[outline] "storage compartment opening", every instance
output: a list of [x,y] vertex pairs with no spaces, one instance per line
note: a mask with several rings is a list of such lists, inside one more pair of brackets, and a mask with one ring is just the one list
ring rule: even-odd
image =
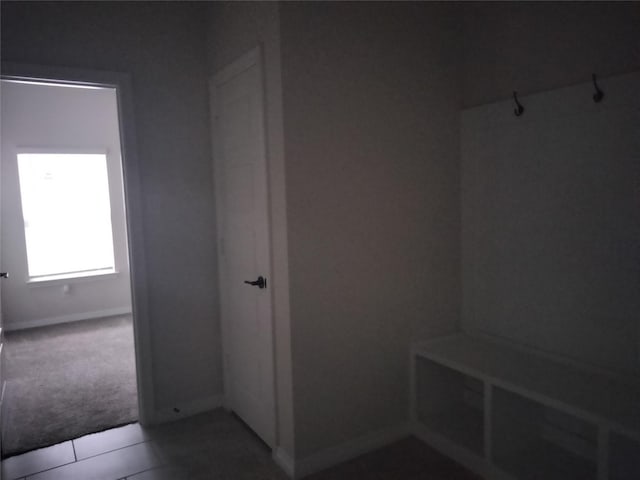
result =
[[519,479],[572,480],[588,480],[597,478],[597,430],[595,426],[571,415],[496,387],[493,392],[492,423],[493,462],[498,468],[514,475]]
[[465,447],[477,455],[482,455],[484,450],[484,429],[483,425],[484,397],[484,387],[482,381],[445,367],[418,356],[416,360],[416,412],[417,420],[429,430],[457,444]]
[[637,480],[640,476],[640,441],[618,434],[612,432],[610,442],[609,480]]

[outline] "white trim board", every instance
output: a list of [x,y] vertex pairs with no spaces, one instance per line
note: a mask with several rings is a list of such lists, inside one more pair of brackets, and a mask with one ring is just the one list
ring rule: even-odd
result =
[[24,321],[26,322],[5,323],[4,328],[8,331],[14,331],[52,325],[60,324],[93,319],[110,317],[124,315],[129,315],[133,312],[130,306],[122,307],[101,310],[97,311],[66,315],[62,316],[39,319]]
[[289,478],[295,478],[295,463],[292,457],[285,451],[280,447],[276,447],[272,453],[272,457],[274,461],[285,473]]
[[187,403],[180,403],[171,407],[164,407],[159,409],[154,412],[153,423],[157,424],[169,422],[185,418],[219,408],[223,406],[223,394],[219,394],[194,400]]
[[326,469],[388,445],[411,435],[411,429],[409,423],[403,423],[356,438],[339,445],[325,449],[299,460],[294,460],[280,448],[276,448],[273,456],[274,460],[292,479],[296,480]]

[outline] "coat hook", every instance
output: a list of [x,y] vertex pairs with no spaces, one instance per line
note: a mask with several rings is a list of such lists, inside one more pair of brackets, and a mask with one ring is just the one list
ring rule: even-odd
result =
[[596,91],[597,92],[593,94],[593,99],[595,103],[599,103],[603,98],[604,97],[604,93],[598,86],[596,82],[596,75],[594,72],[592,75],[592,79],[594,87]]
[[520,103],[518,100],[516,91],[513,91],[513,96],[515,103],[517,106],[516,110],[515,108],[513,113],[517,116],[521,116],[523,113],[525,109]]

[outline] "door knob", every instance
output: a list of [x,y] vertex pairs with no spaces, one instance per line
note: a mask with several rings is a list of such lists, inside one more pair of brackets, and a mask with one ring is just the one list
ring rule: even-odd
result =
[[265,278],[261,276],[260,275],[256,281],[249,281],[245,280],[244,283],[247,284],[254,286],[258,286],[261,289],[267,288],[266,287],[267,282]]
[[7,272],[0,272],[0,278],[7,278],[8,280],[9,276],[9,273]]

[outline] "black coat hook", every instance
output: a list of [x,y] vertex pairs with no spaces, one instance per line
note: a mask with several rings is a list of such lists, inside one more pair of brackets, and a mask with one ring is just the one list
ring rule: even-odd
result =
[[593,99],[595,103],[599,103],[603,98],[604,97],[604,93],[598,86],[596,82],[596,75],[594,72],[592,75],[592,79],[594,87],[596,91],[593,95]]
[[514,101],[517,107],[518,108],[514,109],[514,114],[517,116],[521,116],[524,112],[525,108],[522,106],[518,100],[516,91],[513,91],[513,95]]

